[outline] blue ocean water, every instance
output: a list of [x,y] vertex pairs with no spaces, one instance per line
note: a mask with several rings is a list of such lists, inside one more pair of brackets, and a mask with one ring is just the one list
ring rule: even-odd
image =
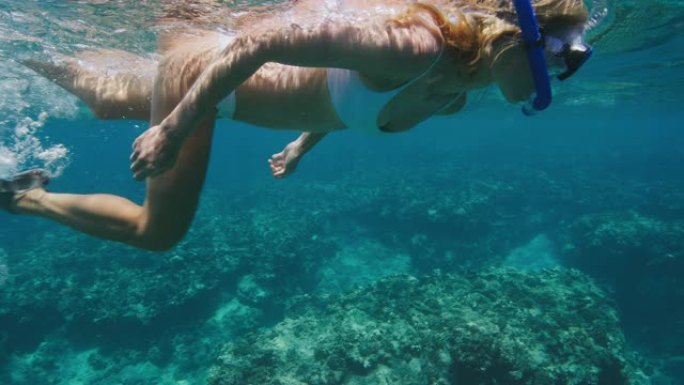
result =
[[[10,384],[127,384],[278,383],[219,380],[221,347],[252,333],[267,333],[284,319],[297,318],[296,304],[369,285],[387,276],[406,274],[417,277],[445,274],[472,274],[503,266],[541,277],[549,269],[577,269],[592,279],[617,311],[617,332],[624,333],[629,359],[649,384],[684,384],[684,172],[684,133],[681,128],[684,79],[684,5],[679,1],[657,0],[633,1],[607,2],[609,14],[590,35],[596,54],[568,83],[554,83],[555,101],[550,109],[531,118],[522,115],[518,106],[506,104],[494,88],[472,93],[466,109],[455,117],[435,119],[406,134],[374,136],[356,132],[333,133],[303,160],[294,175],[283,180],[271,179],[266,160],[298,135],[294,132],[281,132],[223,121],[216,127],[208,178],[195,222],[185,240],[175,249],[157,255],[81,235],[45,220],[0,213],[0,382]],[[132,141],[148,127],[145,122],[96,120],[76,98],[19,64],[24,58],[49,58],[93,47],[118,48],[140,53],[154,51],[155,19],[169,2],[35,2],[3,1],[0,6],[0,175],[35,166],[45,167],[56,175],[50,190],[75,193],[113,193],[141,202],[145,187],[131,178],[128,159]],[[250,2],[197,2],[193,9],[238,11]],[[354,383],[339,379],[288,383]],[[486,376],[470,383],[500,383]],[[524,378],[512,383],[552,383]],[[551,312],[549,303],[538,303],[539,310]],[[574,327],[582,328],[581,310]],[[211,18],[203,27],[221,24]]]

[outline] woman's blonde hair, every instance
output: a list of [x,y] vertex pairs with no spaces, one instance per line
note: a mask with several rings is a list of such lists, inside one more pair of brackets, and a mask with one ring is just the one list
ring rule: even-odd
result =
[[[500,51],[507,49],[516,44],[520,31],[517,21],[517,16],[511,0],[451,0],[445,3],[444,7],[419,2],[411,6],[408,12],[394,21],[403,24],[417,14],[423,12],[427,12],[437,24],[444,39],[447,48],[454,51],[461,64],[465,66],[466,73],[473,74],[477,69],[483,56],[493,54],[497,57],[501,52],[493,52],[494,41],[503,43],[498,45]],[[588,13],[583,0],[532,0],[539,24],[543,28],[549,26],[570,25],[587,22]]]

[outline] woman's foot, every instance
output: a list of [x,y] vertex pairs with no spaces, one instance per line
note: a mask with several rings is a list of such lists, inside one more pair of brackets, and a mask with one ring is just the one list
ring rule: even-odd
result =
[[50,180],[48,172],[46,170],[38,169],[33,169],[15,175],[8,179],[0,179],[0,210],[16,213],[15,204],[18,197],[31,190],[37,189],[41,189],[48,184]]

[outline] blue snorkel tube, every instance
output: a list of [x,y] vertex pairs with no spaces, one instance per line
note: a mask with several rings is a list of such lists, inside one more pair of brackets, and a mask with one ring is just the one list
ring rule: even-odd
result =
[[530,0],[513,0],[526,49],[530,68],[536,93],[523,107],[522,110],[525,115],[530,116],[537,112],[545,109],[551,104],[552,98],[551,84],[545,57],[543,37],[539,29],[535,13]]

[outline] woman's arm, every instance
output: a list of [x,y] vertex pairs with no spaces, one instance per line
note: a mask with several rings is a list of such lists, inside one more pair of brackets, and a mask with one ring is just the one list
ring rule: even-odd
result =
[[349,21],[327,21],[316,25],[306,26],[289,25],[267,31],[258,36],[248,35],[237,38],[202,74],[170,115],[157,126],[151,128],[135,141],[131,158],[135,178],[139,179],[158,174],[173,166],[177,153],[186,137],[214,108],[218,102],[252,75],[266,62],[270,62],[309,67],[340,67],[358,71],[367,76],[382,76],[390,79],[407,80],[425,71],[434,61],[441,50],[442,38],[438,28],[430,17],[418,17],[413,25],[396,26],[386,21],[379,21],[363,25]]
[[392,75],[397,78],[410,78],[422,72],[431,65],[441,49],[442,40],[438,29],[431,30],[426,27],[402,28],[389,28],[386,22],[363,27],[346,21],[337,23],[329,22],[308,27],[289,26],[265,32],[258,37],[246,36],[239,38],[225,51],[223,55],[206,69],[192,88],[175,109],[161,124],[171,130],[190,130],[223,98],[252,75],[267,61],[306,67],[336,67],[356,70],[367,76],[380,75],[385,76]]
[[455,98],[448,104],[440,110],[436,112],[436,115],[446,116],[455,114],[461,111],[465,106],[467,100],[467,96],[466,92],[462,92],[457,94]]
[[291,174],[294,172],[302,156],[308,152],[325,137],[328,133],[316,133],[304,132],[295,141],[291,142],[284,148],[282,152],[272,155],[269,161],[272,174],[275,178],[282,178]]
[[329,133],[319,132],[306,132],[301,134],[295,142],[297,147],[298,153],[300,157],[307,153],[325,137]]

